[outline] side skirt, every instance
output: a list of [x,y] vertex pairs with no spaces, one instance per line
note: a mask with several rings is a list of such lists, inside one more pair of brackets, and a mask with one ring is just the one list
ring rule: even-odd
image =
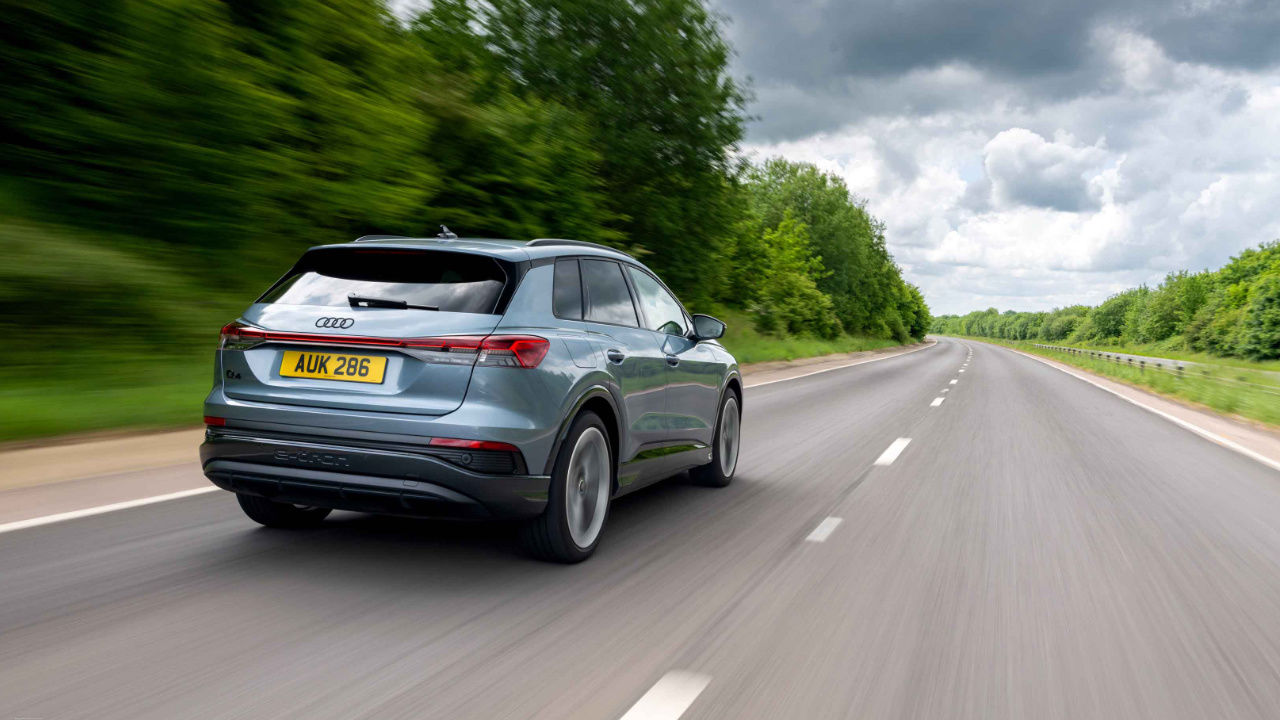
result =
[[711,448],[705,444],[695,441],[677,441],[642,447],[640,451],[629,461],[622,463],[619,472],[619,487],[617,496],[622,496],[688,469],[711,462]]

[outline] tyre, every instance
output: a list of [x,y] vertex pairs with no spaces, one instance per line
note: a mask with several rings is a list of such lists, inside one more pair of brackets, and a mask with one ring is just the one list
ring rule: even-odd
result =
[[597,415],[588,411],[576,418],[557,456],[552,476],[547,508],[541,515],[527,522],[521,529],[522,544],[530,554],[544,560],[565,563],[581,562],[593,554],[601,536],[608,513],[613,486],[614,463],[607,428]]
[[304,507],[286,503],[275,502],[262,497],[237,493],[237,498],[242,509],[249,518],[266,527],[295,529],[318,526],[332,511],[327,508]]
[[713,445],[712,462],[695,468],[690,471],[690,477],[697,483],[713,487],[726,487],[732,482],[739,456],[741,437],[740,427],[741,423],[740,399],[736,391],[728,388],[721,401]]

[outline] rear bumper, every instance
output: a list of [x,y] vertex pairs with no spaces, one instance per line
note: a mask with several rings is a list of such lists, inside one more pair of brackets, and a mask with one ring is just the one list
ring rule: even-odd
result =
[[208,428],[201,450],[203,473],[222,489],[296,504],[403,516],[479,518],[537,516],[545,507],[550,480],[548,476],[520,474],[487,474],[470,471],[426,454],[428,450],[401,443],[381,443],[361,440],[357,446],[328,438],[250,430]]

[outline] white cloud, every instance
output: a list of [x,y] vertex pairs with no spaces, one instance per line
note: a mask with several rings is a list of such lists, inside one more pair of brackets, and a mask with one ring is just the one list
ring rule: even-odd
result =
[[[1088,40],[1097,60],[1096,81],[1081,91],[1037,96],[1023,85],[955,63],[936,70],[859,81],[840,96],[809,95],[807,103],[830,102],[826,112],[839,113],[841,101],[878,95],[870,112],[846,114],[853,120],[839,129],[784,142],[749,144],[745,149],[757,158],[775,155],[811,162],[842,177],[886,225],[889,245],[910,280],[920,285],[935,312],[962,312],[994,305],[1003,309],[1045,309],[1078,302],[1095,303],[1128,286],[1158,282],[1170,270],[1216,267],[1243,249],[1280,235],[1280,69],[1227,67],[1173,60],[1155,40],[1127,28],[1101,27]],[[953,103],[942,102],[949,81],[963,91]]]

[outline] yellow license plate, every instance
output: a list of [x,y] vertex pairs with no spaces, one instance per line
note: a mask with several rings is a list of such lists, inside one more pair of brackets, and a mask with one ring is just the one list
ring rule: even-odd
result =
[[383,383],[387,358],[381,357],[320,352],[292,351],[284,351],[280,369],[281,376],[368,383]]

